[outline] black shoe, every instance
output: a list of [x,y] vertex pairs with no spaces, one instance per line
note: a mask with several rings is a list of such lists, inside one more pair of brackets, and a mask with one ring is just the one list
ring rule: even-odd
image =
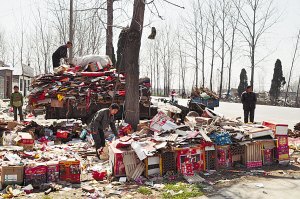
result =
[[100,157],[98,152],[96,148],[96,155],[100,161]]

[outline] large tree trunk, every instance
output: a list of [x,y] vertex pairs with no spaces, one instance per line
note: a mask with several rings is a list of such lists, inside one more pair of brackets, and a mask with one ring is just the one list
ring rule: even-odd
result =
[[139,61],[138,63],[141,43],[141,39],[143,28],[144,15],[145,7],[144,0],[135,0],[134,3],[133,18],[128,33],[124,56],[125,60],[126,83],[126,87],[125,108],[126,112],[125,116],[126,116],[125,122],[130,123],[135,131],[139,122]]
[[115,0],[107,0],[107,21],[106,38],[106,55],[108,55],[112,60],[113,53],[112,42],[113,32],[112,27],[113,29],[113,1]]

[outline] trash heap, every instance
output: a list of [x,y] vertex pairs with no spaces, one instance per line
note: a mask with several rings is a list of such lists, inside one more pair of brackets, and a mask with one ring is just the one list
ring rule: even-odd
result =
[[200,98],[200,97],[204,99],[208,99],[219,100],[219,98],[215,92],[210,90],[210,89],[202,87],[198,88],[199,87],[196,87],[192,88],[192,93],[191,93],[193,97],[197,97]]
[[300,137],[300,122],[298,123],[294,126],[294,131],[290,130],[289,129],[288,136],[292,138],[296,138]]
[[213,117],[186,117],[185,124],[177,124],[165,113],[161,111],[151,120],[140,123],[138,127],[138,131],[112,142],[109,147],[109,160],[113,167],[113,172],[115,176],[126,176],[128,180],[139,182],[142,180],[141,175],[148,176],[175,176],[178,174],[182,175],[188,182],[194,183],[204,181],[203,177],[199,176],[202,171],[209,170],[228,169],[234,167],[250,168],[273,164],[277,161],[282,164],[287,164],[289,161],[289,154],[287,142],[287,125],[271,121],[264,121],[263,125],[251,124],[244,124],[238,119],[229,119],[224,117],[220,117],[221,114],[215,113]]
[[[56,119],[81,118],[84,123],[89,123],[93,114],[99,109],[108,107],[113,102],[117,103],[122,107],[125,100],[125,75],[116,73],[118,72],[111,66],[111,62],[107,56],[107,59],[101,59],[103,62],[94,62],[98,59],[89,59],[88,61],[76,62],[80,64],[90,63],[82,66],[81,65],[75,66],[64,65],[55,69],[53,74],[40,75],[34,78],[30,86],[33,88],[28,96],[29,104],[36,108],[46,106],[46,119]],[[150,104],[150,78],[144,78],[140,80],[140,106],[149,108]],[[117,119],[122,118],[122,111],[117,115]]]
[[[197,183],[205,181],[204,171],[212,172],[219,169],[229,169],[233,167],[242,168],[252,168],[275,163],[275,161],[282,163],[289,161],[289,155],[287,141],[287,125],[271,121],[264,121],[262,125],[250,124],[244,124],[238,119],[225,118],[220,114],[211,110],[211,117],[186,117],[184,123],[177,123],[164,112],[160,111],[150,120],[142,120],[135,133],[129,124],[123,123],[118,129],[121,138],[115,140],[113,136],[107,136],[107,144],[100,156],[101,161],[96,160],[93,140],[88,128],[79,121],[74,120],[53,122],[45,121],[48,125],[42,125],[33,121],[22,124],[15,122],[0,121],[2,137],[2,142],[0,158],[1,170],[1,186],[5,187],[5,194],[17,196],[22,194],[43,191],[48,195],[51,191],[68,190],[72,187],[81,187],[88,192],[99,193],[90,186],[83,186],[94,180],[110,183],[111,179],[117,177],[118,183],[141,184],[152,183],[183,178],[190,183]],[[110,190],[111,194],[121,194],[115,190]],[[12,183],[19,185],[11,188]]]

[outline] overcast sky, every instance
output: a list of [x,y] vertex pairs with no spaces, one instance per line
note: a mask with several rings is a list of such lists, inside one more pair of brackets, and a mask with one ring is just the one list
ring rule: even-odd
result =
[[[287,80],[287,76],[291,63],[294,46],[296,42],[295,38],[300,27],[300,0],[273,0],[281,15],[280,20],[276,25],[269,30],[268,35],[265,39],[267,40],[267,46],[259,49],[259,53],[266,55],[272,53],[261,65],[256,71],[255,85],[258,87],[259,79],[263,79],[264,83],[261,89],[268,90],[270,85],[271,79],[273,74],[273,70],[276,59],[281,59],[283,67],[283,72]],[[29,24],[33,21],[32,11],[39,8],[43,11],[44,16],[47,16],[47,6],[44,0],[0,0],[0,29],[4,29],[7,35],[15,35],[15,37],[21,37],[20,31],[23,21],[24,30],[27,32],[31,32]],[[146,7],[145,24],[152,23],[149,27],[144,27],[142,49],[147,41],[144,39],[149,35],[151,26],[159,27],[166,23],[176,26],[181,17],[186,15],[189,11],[190,6],[187,0],[168,0],[187,9],[182,9],[171,5],[161,0],[155,0],[161,16],[165,19],[163,21],[156,16],[150,13],[149,7]],[[232,80],[233,87],[237,87],[239,80],[239,75],[242,68],[246,68],[248,75],[248,79],[250,79],[250,69],[246,66],[250,66],[250,60],[244,58],[235,63],[234,64],[234,70]],[[296,81],[300,74],[299,59],[296,64],[292,81]],[[132,17],[132,5],[127,4],[129,7],[125,9],[129,17]],[[114,39],[115,47],[120,30],[120,29],[115,28]],[[122,25],[130,24],[130,19],[124,19]],[[172,86],[176,88],[178,87],[177,82],[174,82]],[[146,70],[142,69],[144,76]],[[208,61],[206,65],[210,65]]]

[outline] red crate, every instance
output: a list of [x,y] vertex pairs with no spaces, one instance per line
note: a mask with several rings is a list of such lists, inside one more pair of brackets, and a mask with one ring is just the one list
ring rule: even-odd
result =
[[63,181],[68,181],[72,183],[79,183],[80,181],[80,161],[77,161],[74,159],[70,160],[62,161],[59,162],[59,168],[60,180]]
[[57,138],[67,138],[69,133],[71,133],[69,131],[61,130],[57,130]]
[[38,165],[34,167],[25,167],[25,185],[29,185],[30,184],[34,187],[39,187],[41,184],[46,183],[46,165]]

